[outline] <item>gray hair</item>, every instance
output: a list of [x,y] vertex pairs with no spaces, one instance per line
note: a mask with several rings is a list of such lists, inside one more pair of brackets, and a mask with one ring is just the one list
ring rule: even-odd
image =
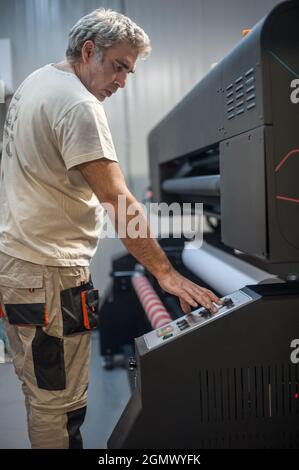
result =
[[90,40],[94,42],[98,56],[101,57],[105,48],[108,48],[117,43],[123,40],[127,40],[132,46],[137,49],[139,57],[144,58],[149,55],[151,49],[149,37],[145,32],[130,19],[122,14],[108,9],[100,8],[81,18],[72,28],[69,34],[68,46],[66,52],[66,56],[69,62],[75,62],[80,60],[82,47],[85,41]]

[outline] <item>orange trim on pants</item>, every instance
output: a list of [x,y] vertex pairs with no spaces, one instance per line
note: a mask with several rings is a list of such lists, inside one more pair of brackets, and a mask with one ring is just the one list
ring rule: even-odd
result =
[[0,318],[2,317],[6,317],[5,316],[1,303],[0,305]]

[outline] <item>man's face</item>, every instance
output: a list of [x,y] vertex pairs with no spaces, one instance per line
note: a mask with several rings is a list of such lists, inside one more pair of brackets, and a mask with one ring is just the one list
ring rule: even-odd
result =
[[98,98],[99,101],[103,101],[114,93],[120,88],[124,88],[128,73],[133,73],[138,54],[137,49],[133,47],[126,41],[120,42],[106,49],[102,58],[98,58],[92,41],[86,41],[83,46],[81,62],[76,70],[76,72],[82,82],[91,93]]

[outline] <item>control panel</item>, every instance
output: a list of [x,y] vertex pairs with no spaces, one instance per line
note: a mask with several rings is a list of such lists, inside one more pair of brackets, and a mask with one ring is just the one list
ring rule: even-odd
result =
[[220,306],[215,304],[218,309],[218,313],[212,313],[207,309],[202,307],[173,321],[162,327],[152,331],[144,335],[144,339],[148,349],[155,348],[164,344],[169,341],[170,341],[183,334],[187,333],[193,329],[201,327],[209,322],[217,320],[218,318],[228,314],[244,305],[254,301],[254,298],[240,290],[222,298],[223,304]]

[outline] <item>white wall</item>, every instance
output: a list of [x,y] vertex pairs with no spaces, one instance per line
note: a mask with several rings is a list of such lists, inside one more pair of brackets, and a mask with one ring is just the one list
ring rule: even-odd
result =
[[[279,1],[273,0],[105,0],[0,0],[0,37],[11,38],[12,48],[14,85],[16,86],[33,70],[47,63],[60,60],[63,56],[67,38],[67,32],[77,19],[95,8],[102,6],[122,11],[143,27],[151,37],[153,49],[150,58],[139,64],[135,75],[129,77],[127,87],[107,103],[106,108],[120,162],[132,191],[140,198],[144,187],[148,184],[148,170],[146,140],[149,131],[182,97],[209,70],[211,63],[219,61],[241,38],[242,29],[252,26]],[[94,280],[99,288],[107,283],[107,274],[110,268],[110,257],[121,250],[121,244],[115,240],[103,240],[92,265]]]
[[5,89],[7,93],[11,90],[13,89],[12,69],[11,50],[11,44],[10,39],[0,39],[0,80],[4,80]]

